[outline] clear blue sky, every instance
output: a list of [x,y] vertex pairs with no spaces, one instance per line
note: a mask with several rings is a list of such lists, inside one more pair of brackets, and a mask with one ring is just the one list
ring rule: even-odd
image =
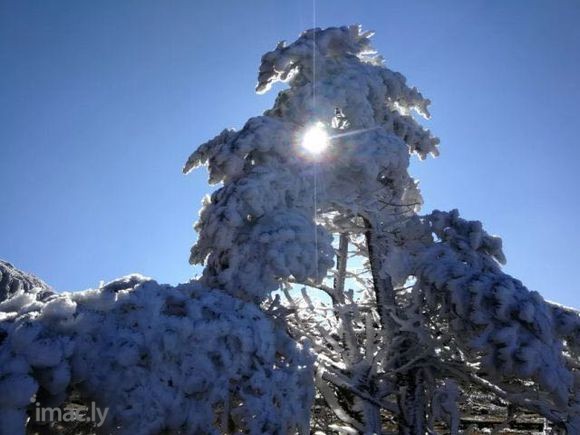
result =
[[[204,170],[185,177],[179,172],[190,151],[225,127],[241,127],[246,120],[270,106],[275,95],[258,96],[253,93],[260,56],[282,39],[291,40],[312,24],[312,1],[18,1],[0,0],[0,229],[0,257],[43,278],[59,290],[83,289],[134,271],[171,283],[185,281],[197,271],[186,262],[195,235],[192,229],[202,195],[209,190]],[[580,261],[578,128],[580,89],[580,1],[343,1],[317,0],[317,24],[322,27],[358,23],[377,32],[374,41],[390,68],[400,71],[432,101],[433,120],[426,124],[442,139],[440,158],[414,164],[411,171],[420,179],[428,210],[459,208],[465,218],[482,220],[488,231],[503,236],[509,272],[548,298],[580,308],[575,273]]]

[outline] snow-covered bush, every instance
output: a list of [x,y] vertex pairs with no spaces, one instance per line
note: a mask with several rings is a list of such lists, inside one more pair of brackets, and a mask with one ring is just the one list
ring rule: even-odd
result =
[[209,289],[194,282],[172,288],[135,274],[112,282],[98,289],[39,297],[43,289],[18,290],[11,298],[0,303],[0,433],[8,435],[23,433],[28,411],[35,406],[50,407],[64,405],[72,391],[86,401],[95,401],[99,407],[109,409],[104,433],[153,434],[166,430],[172,433],[219,433],[237,430],[255,434],[307,432],[312,392],[311,354],[308,348],[294,342],[253,304],[232,297],[219,290]]

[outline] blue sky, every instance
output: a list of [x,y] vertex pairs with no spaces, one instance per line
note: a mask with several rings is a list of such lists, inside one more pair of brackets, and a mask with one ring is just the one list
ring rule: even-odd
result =
[[[0,5],[0,180],[2,188],[0,256],[21,268],[33,272],[60,290],[83,289],[134,271],[171,283],[183,282],[199,271],[187,263],[188,251],[196,236],[192,228],[203,194],[209,191],[204,170],[185,177],[179,171],[192,149],[226,127],[241,127],[246,120],[269,107],[275,95],[256,96],[254,92],[260,56],[282,39],[294,40],[301,31],[312,26],[312,1],[23,1],[1,0]],[[580,93],[580,3],[576,1],[317,1],[317,26],[359,23],[377,32],[373,42],[392,69],[400,71],[432,101],[432,120],[426,123],[441,140],[441,157],[412,164],[412,173],[419,178],[426,201],[425,210],[459,208],[464,217],[481,220],[490,232],[503,236],[509,272],[549,299],[580,308],[577,282],[572,279],[580,259],[578,124]]]

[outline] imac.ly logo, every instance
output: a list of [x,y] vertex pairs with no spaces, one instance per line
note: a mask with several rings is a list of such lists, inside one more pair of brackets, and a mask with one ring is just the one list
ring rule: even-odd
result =
[[58,407],[41,407],[39,402],[35,402],[34,417],[37,422],[81,422],[94,423],[96,427],[101,427],[105,421],[109,410],[108,408],[100,408],[96,406],[95,402],[90,402],[90,406],[87,408],[81,408],[72,406]]

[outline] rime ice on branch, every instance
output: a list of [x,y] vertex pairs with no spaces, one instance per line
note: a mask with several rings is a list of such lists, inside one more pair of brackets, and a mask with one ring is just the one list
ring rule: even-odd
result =
[[[456,384],[464,391],[474,388],[499,396],[502,400],[533,411],[574,432],[578,421],[577,382],[577,314],[546,303],[541,297],[501,271],[499,263],[505,262],[500,239],[486,235],[480,223],[461,220],[456,212],[418,215],[422,200],[416,183],[407,172],[411,154],[423,159],[429,154],[436,156],[438,140],[416,122],[416,115],[429,117],[428,102],[416,89],[408,86],[403,75],[388,69],[370,45],[370,33],[353,26],[310,30],[290,45],[283,42],[262,57],[257,92],[267,92],[275,82],[287,82],[288,88],[279,93],[273,108],[247,122],[241,131],[225,130],[191,155],[183,171],[207,164],[211,183],[223,183],[205,202],[196,226],[200,236],[192,251],[191,262],[206,264],[202,281],[241,298],[260,302],[281,285],[288,291],[286,304],[275,298],[266,304],[274,315],[286,319],[296,337],[309,336],[318,354],[316,385],[328,412],[324,421],[339,431],[381,432],[385,423],[380,414],[386,410],[395,416],[401,433],[424,433],[442,418],[453,433],[459,431],[458,412],[450,408],[450,397],[460,398]],[[331,138],[329,147],[317,155],[305,155],[300,146],[301,138],[310,127],[321,122]],[[354,255],[364,265],[362,274],[349,271],[345,259]],[[329,295],[330,305],[308,295],[315,289]],[[306,285],[302,298],[290,296],[292,286]],[[363,293],[355,298],[348,286]],[[332,248],[332,240],[341,240],[340,247]],[[336,267],[331,268],[333,254],[337,254]]]

